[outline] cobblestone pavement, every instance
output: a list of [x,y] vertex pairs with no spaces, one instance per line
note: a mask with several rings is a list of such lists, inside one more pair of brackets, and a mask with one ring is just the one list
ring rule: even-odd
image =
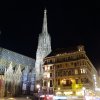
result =
[[0,100],[32,100],[30,99],[26,97],[27,98],[21,97],[19,98],[0,98]]

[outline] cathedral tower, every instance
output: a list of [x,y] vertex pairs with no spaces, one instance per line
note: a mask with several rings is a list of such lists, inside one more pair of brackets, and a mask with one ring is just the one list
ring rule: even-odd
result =
[[49,33],[48,35],[47,21],[47,12],[48,11],[44,10],[44,14],[43,23],[42,33],[40,35],[39,33],[38,45],[36,55],[36,61],[35,65],[36,73],[36,78],[38,81],[41,77],[43,73],[43,68],[42,67],[43,63],[43,59],[51,52],[51,39]]

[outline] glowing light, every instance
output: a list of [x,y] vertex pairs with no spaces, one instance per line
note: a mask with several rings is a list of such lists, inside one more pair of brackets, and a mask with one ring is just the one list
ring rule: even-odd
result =
[[76,95],[80,96],[83,95],[83,91],[80,91],[76,92]]
[[96,91],[100,91],[100,88],[95,88]]
[[50,87],[50,82],[48,82],[48,87]]
[[8,98],[8,100],[17,100],[13,98],[12,98]]
[[86,70],[84,68],[79,70],[81,70],[81,73],[86,73]]
[[63,93],[59,92],[56,92],[56,95],[61,95]]
[[83,87],[82,90],[85,90],[87,88]]
[[70,80],[72,81],[70,82],[75,83],[75,80],[73,79]]
[[53,100],[58,100],[59,99],[64,100],[65,99],[66,100],[68,98],[64,96],[55,96],[54,95]]
[[50,67],[48,65],[48,70],[50,70]]
[[61,82],[62,84],[66,84],[66,80],[64,78]]
[[94,86],[96,90],[97,87],[97,83],[96,79],[97,81],[96,76],[94,73],[93,77],[94,81]]
[[80,87],[76,84],[75,87],[76,88]]
[[38,85],[37,83],[36,88],[39,89],[40,87],[39,83]]
[[60,100],[58,99],[62,100],[66,100],[68,99],[72,100],[73,99],[74,100],[79,98],[76,96],[55,96],[54,95],[53,100]]
[[48,72],[47,74],[47,78],[50,78],[50,74]]
[[64,92],[65,95],[71,95],[72,93],[72,91],[68,91],[70,92]]
[[47,66],[45,66],[45,71],[47,71]]
[[57,89],[60,90],[60,87]]

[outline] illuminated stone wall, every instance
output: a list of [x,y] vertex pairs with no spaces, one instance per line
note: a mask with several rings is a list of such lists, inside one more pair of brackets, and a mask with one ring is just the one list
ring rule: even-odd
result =
[[[18,93],[21,93],[18,91],[23,91],[21,92],[25,91],[25,94],[30,94],[28,93],[34,90],[34,88],[33,90],[35,83],[35,60],[26,56],[22,55],[6,49],[2,48],[0,48],[0,76],[1,74],[3,78],[0,79],[0,83],[4,83],[5,85],[5,86],[2,84],[0,84],[0,89],[3,90],[5,89],[5,96],[18,95]],[[4,91],[3,91],[1,92],[0,93],[1,97],[2,96],[4,95]],[[26,84],[27,86],[25,90],[23,90],[23,88],[23,83],[25,87]],[[25,79],[26,77],[26,81]]]
[[43,63],[43,59],[51,52],[51,40],[50,36],[48,32],[47,25],[47,19],[46,10],[44,10],[44,14],[43,25],[42,32],[43,33],[39,34],[38,45],[36,55],[36,61],[35,65],[36,73],[36,79],[38,80],[42,78],[43,72],[43,65],[42,67]]

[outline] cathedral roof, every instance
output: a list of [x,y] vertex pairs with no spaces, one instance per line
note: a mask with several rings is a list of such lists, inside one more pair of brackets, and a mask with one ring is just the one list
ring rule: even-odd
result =
[[[17,63],[17,64],[22,64],[22,65],[30,66],[33,67],[35,63],[35,59],[32,59],[33,58],[28,57],[21,54],[8,50],[7,49],[0,47],[0,59],[5,59],[5,61],[9,61],[9,62],[11,61]],[[2,64],[0,63],[0,64]],[[0,66],[1,67],[1,65]],[[5,63],[6,64],[6,63]]]

